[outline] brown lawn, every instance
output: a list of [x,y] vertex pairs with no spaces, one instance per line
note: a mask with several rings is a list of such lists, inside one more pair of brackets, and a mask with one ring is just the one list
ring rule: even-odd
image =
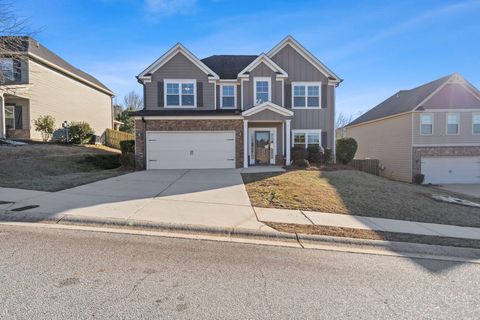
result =
[[[427,187],[393,181],[358,171],[349,170],[326,171],[322,170],[292,170],[284,173],[254,174],[242,174],[251,201],[254,206],[306,210],[406,220],[433,223],[449,224],[480,227],[480,209],[438,202],[428,197],[432,193],[448,193]],[[469,199],[479,201],[480,199]]]

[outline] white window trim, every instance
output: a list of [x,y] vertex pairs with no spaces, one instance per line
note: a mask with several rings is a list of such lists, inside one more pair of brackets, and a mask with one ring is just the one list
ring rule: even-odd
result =
[[[446,117],[445,121],[446,125],[445,131],[446,129],[446,135],[454,136],[456,135],[460,135],[461,125],[461,118],[460,113],[446,113]],[[451,115],[456,115],[458,120],[458,129],[457,133],[448,133],[448,116]]]
[[[225,109],[236,109],[237,107],[237,85],[233,83],[222,83],[224,84],[220,84],[220,108]],[[233,94],[234,100],[234,106],[232,107],[224,107],[223,104],[223,87],[226,86],[233,86],[234,88],[234,96]]]
[[[272,101],[272,94],[271,77],[254,77],[253,86],[254,84],[254,93],[253,98],[254,102],[254,106],[261,104],[261,103],[270,102]],[[268,100],[260,103],[257,103],[256,98],[257,92],[257,88],[256,83],[259,81],[267,81],[268,83]]]
[[294,137],[295,133],[301,133],[305,134],[305,148],[309,147],[308,146],[308,134],[311,133],[318,133],[319,135],[319,145],[321,148],[322,144],[322,130],[320,129],[294,129],[292,130],[291,131],[291,147],[293,148],[295,145]]
[[[5,112],[6,114],[6,109],[8,108],[12,108],[13,120],[13,127],[11,129],[15,130],[16,128],[16,120],[15,109],[15,105],[6,104],[5,107]],[[4,115],[6,121],[6,115]]]
[[[321,109],[322,107],[322,82],[292,82],[291,85],[291,103],[292,109]],[[319,106],[317,107],[308,107],[308,90],[307,86],[319,86]],[[294,104],[294,86],[305,86],[305,107],[295,107]]]
[[[425,136],[430,136],[434,134],[434,115],[431,113],[421,113],[419,116],[419,131],[420,135]],[[422,116],[430,116],[432,120],[432,132],[430,134],[426,134],[422,133]]]
[[[164,79],[164,108],[184,108],[186,109],[197,108],[197,94],[196,79]],[[194,105],[192,106],[187,106],[177,105],[179,106],[172,105],[168,105],[167,102],[167,84],[171,83],[170,84],[174,83],[178,83],[179,85],[179,102],[181,105],[181,84],[193,84],[194,90]]]
[[473,112],[472,115],[472,135],[480,135],[480,133],[475,133],[474,130],[474,119],[475,115],[476,115],[480,116],[480,112]]

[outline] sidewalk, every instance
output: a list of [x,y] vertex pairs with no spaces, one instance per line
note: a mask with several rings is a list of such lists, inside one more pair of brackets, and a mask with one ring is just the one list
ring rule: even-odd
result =
[[399,233],[403,233],[419,235],[436,236],[449,237],[467,239],[480,240],[480,228],[428,223],[400,220],[369,217],[341,214],[326,213],[298,210],[292,210],[254,207],[258,220],[262,222],[270,222],[290,224],[311,225],[338,227],[368,230]]

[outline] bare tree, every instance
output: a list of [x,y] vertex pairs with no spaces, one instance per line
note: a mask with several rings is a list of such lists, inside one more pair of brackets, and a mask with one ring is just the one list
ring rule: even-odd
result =
[[143,108],[143,99],[139,94],[134,91],[131,91],[125,96],[123,100],[122,107],[127,110],[139,110]]
[[338,129],[337,134],[337,138],[345,138],[346,134],[346,128],[345,128],[353,119],[352,115],[348,116],[342,113],[339,113],[336,122],[336,128]]

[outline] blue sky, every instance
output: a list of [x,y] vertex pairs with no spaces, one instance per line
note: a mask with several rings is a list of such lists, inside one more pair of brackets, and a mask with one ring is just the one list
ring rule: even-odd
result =
[[317,1],[179,0],[51,0],[47,1],[17,0],[14,5],[22,15],[30,18],[31,29],[37,31],[36,38],[46,46],[77,67],[95,76],[116,92],[120,99],[131,90],[141,93],[141,88],[134,78],[137,74],[177,42],[181,42],[200,58],[214,54],[255,54],[266,52],[288,34],[292,35],[344,80],[337,92],[337,107],[339,112],[355,116],[366,111],[397,91],[410,88],[457,71],[480,89],[480,0],[454,1],[417,0],[413,1]]

